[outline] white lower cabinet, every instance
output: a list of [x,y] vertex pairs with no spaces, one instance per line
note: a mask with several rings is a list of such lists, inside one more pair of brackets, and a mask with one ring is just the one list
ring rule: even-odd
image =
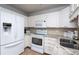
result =
[[61,48],[60,44],[58,47],[58,55],[69,55],[69,54],[65,49]]
[[45,43],[44,48],[44,52],[51,55],[68,55],[70,53],[65,50],[65,48],[64,50],[60,44],[60,39],[54,38],[45,37]]
[[58,54],[58,43],[59,43],[58,39],[54,38],[50,38],[46,37],[45,40],[44,52],[49,54],[56,55]]
[[44,52],[49,54],[56,55],[58,54],[57,47],[56,45],[55,47],[53,46],[54,47],[47,46],[46,45],[45,50]]
[[31,39],[32,39],[31,35],[26,34],[25,37],[25,42],[24,40],[25,44],[25,47],[31,47]]

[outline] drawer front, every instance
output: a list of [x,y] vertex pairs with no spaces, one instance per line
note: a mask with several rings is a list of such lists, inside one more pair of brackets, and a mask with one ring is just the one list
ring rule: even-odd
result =
[[24,50],[24,43],[22,42],[17,43],[16,41],[16,43],[3,46],[1,46],[1,55],[17,55],[23,52]]
[[45,39],[45,42],[58,42],[60,40],[56,39]]
[[46,40],[45,42],[55,43],[56,41],[58,44],[58,41]]
[[45,46],[50,46],[51,47],[58,46],[58,43],[45,43]]

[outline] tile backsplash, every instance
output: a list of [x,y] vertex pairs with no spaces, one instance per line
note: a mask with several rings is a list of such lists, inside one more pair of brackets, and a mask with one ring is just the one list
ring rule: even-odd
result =
[[[64,32],[67,31],[73,31],[77,29],[69,28],[46,28],[48,33],[48,35],[59,35],[63,36]],[[34,28],[30,28],[31,33],[35,33],[37,29]]]

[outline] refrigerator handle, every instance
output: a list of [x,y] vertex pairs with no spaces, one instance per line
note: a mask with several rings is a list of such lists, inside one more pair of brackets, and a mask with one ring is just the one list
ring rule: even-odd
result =
[[9,44],[11,45],[6,45],[5,49],[6,48],[7,48],[15,46],[23,42],[17,42],[19,43]]

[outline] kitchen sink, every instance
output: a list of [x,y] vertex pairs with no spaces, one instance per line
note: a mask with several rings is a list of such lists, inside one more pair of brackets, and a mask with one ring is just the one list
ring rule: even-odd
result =
[[79,49],[78,45],[75,41],[67,39],[60,39],[60,45],[61,45],[65,47],[76,49]]

